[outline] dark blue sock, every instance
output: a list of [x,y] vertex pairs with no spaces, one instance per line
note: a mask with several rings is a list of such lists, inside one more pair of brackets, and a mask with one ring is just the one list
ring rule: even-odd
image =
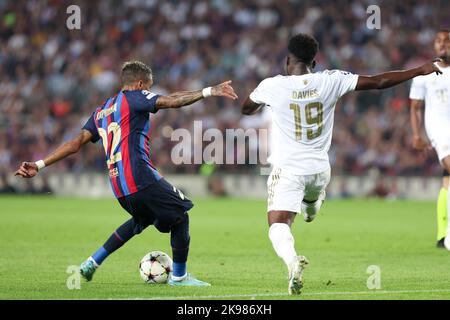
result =
[[135,235],[135,230],[136,224],[132,218],[120,226],[108,239],[103,246],[98,249],[92,256],[95,262],[99,265],[111,254],[119,248],[130,239]]
[[185,275],[187,270],[187,266],[186,263],[174,262],[173,265],[173,276],[177,277],[181,277]]
[[187,269],[186,265],[189,249],[190,240],[189,229],[189,218],[186,212],[185,218],[181,222],[171,226],[171,242],[173,258],[173,276],[180,277],[185,275]]
[[104,261],[109,254],[109,253],[102,245],[92,256],[93,260],[99,265]]

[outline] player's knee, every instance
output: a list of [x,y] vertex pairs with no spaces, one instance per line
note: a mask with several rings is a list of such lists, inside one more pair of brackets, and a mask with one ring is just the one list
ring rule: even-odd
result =
[[268,222],[269,226],[271,226],[276,223],[279,223],[286,224],[290,227],[293,222],[295,218],[295,214],[294,212],[284,211],[269,211],[268,214]]
[[145,222],[139,222],[134,219],[132,221],[132,225],[131,227],[134,235],[138,235],[139,234],[148,227],[149,223]]
[[313,200],[311,199],[303,199],[303,201],[301,201],[307,205],[309,205],[313,206],[318,200],[318,198],[317,198]]
[[141,234],[144,229],[141,225],[137,224],[133,227],[133,234],[136,235]]

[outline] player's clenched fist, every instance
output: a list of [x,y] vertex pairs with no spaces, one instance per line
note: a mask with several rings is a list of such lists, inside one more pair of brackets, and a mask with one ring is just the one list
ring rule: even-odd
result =
[[238,98],[238,97],[234,91],[233,87],[231,85],[232,80],[229,80],[213,87],[212,88],[211,92],[212,96],[220,96],[229,98],[234,100]]
[[20,176],[24,178],[31,178],[35,176],[37,174],[38,170],[36,163],[32,162],[23,162],[20,167],[15,173],[15,176]]
[[442,74],[442,72],[437,65],[436,62],[443,62],[441,61],[443,60],[438,58],[434,60],[426,63],[421,66],[421,74],[423,75],[427,75],[433,73],[434,71],[437,75]]

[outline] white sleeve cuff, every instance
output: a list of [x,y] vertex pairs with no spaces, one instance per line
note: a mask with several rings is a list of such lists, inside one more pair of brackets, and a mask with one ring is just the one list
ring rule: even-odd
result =
[[43,160],[38,160],[40,161],[36,161],[35,163],[38,169],[38,171],[39,171],[45,167],[45,164]]
[[204,88],[202,91],[202,94],[204,98],[209,97],[212,95],[212,87],[206,87],[208,88]]

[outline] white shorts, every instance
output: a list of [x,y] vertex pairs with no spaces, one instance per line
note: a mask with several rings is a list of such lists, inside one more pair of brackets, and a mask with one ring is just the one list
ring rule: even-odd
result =
[[434,147],[437,153],[440,162],[443,162],[442,161],[445,157],[450,156],[450,134],[446,132],[443,132],[439,135],[437,135],[430,137],[430,141],[432,146]]
[[317,199],[319,195],[327,186],[330,180],[331,173],[330,169],[321,173],[309,175],[296,175],[286,172],[279,168],[274,168],[271,173],[267,181],[268,191],[268,211],[288,211],[297,213],[301,211],[301,204],[304,199],[313,201]]

